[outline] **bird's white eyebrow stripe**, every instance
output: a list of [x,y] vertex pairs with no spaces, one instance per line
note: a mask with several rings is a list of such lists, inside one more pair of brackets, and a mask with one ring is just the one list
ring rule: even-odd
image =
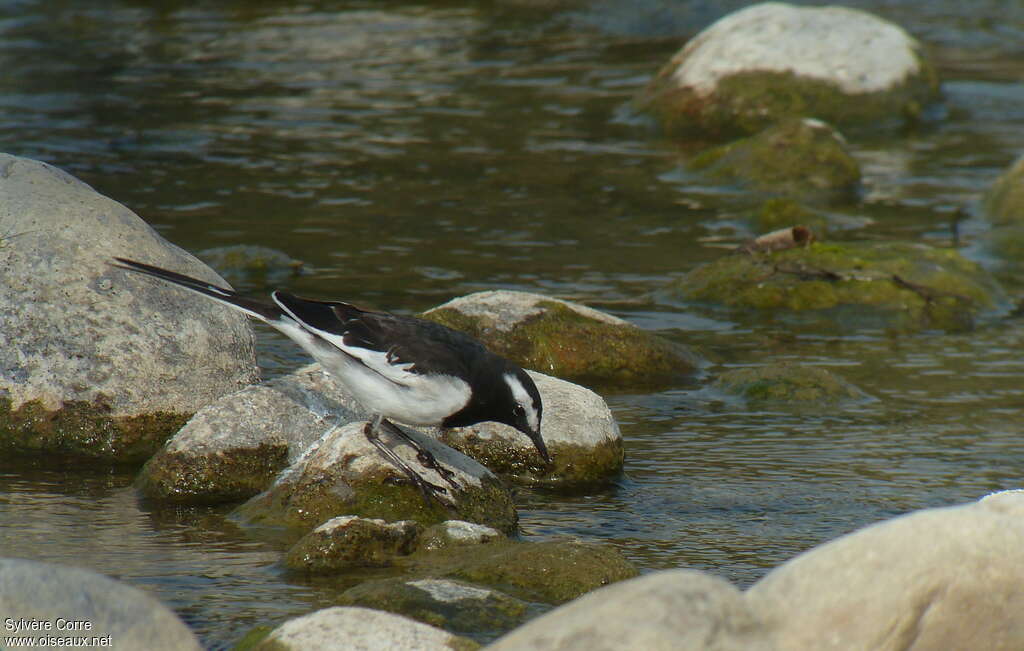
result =
[[536,430],[539,424],[537,421],[537,413],[534,407],[532,398],[520,381],[518,377],[511,373],[505,373],[502,377],[509,387],[516,402],[524,407],[527,415],[528,423],[532,429]]

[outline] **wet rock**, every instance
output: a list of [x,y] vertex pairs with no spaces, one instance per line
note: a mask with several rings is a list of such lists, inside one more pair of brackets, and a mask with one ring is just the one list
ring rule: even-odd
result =
[[687,300],[721,304],[735,308],[755,308],[805,313],[804,320],[841,332],[860,327],[881,327],[905,330],[940,329],[952,331],[970,329],[981,315],[1005,308],[1005,298],[995,279],[977,264],[964,258],[956,250],[934,248],[922,244],[898,242],[872,242],[818,243],[805,247],[764,254],[734,254],[698,267],[670,286],[670,291]]
[[501,290],[479,292],[455,299],[426,312],[420,316],[475,336],[494,352],[516,362],[525,368],[534,369],[574,382],[594,384],[649,384],[662,382],[693,374],[702,362],[695,352],[644,331],[625,321],[579,304],[531,293]]
[[337,601],[338,605],[368,607],[395,613],[460,634],[480,638],[492,637],[517,626],[532,612],[528,603],[495,590],[448,579],[421,578],[417,579],[390,579],[369,581],[345,591]]
[[819,240],[827,234],[829,226],[826,217],[792,198],[784,197],[774,197],[764,201],[757,209],[752,221],[757,233],[767,233],[788,227],[803,226],[809,229]]
[[658,572],[596,590],[542,616],[513,631],[487,647],[496,651],[519,649],[535,651],[618,651],[622,649],[668,650],[768,651],[773,649],[755,612],[744,602],[743,595],[728,582],[706,573],[692,570],[671,570]]
[[275,285],[283,282],[292,276],[301,274],[306,270],[304,262],[293,258],[280,251],[267,247],[243,244],[206,249],[197,253],[197,257],[224,276],[227,280],[233,283],[259,281],[264,285]]
[[690,161],[691,169],[701,171],[715,179],[741,183],[756,191],[799,198],[805,201],[831,202],[852,200],[856,197],[860,184],[860,166],[847,148],[845,139],[828,125],[816,119],[804,118],[789,118],[772,125],[756,135],[705,151]]
[[795,407],[813,408],[832,405],[843,402],[870,400],[869,396],[847,381],[824,368],[789,364],[778,364],[769,366],[732,369],[721,374],[713,383],[713,389],[743,399],[749,404],[783,404]]
[[5,280],[0,287],[0,445],[0,453],[59,453],[122,462],[139,462],[147,458],[200,407],[253,382],[257,376],[251,330],[244,316],[165,285],[139,277],[109,265],[113,255],[137,258],[223,285],[224,281],[196,259],[165,240],[131,211],[62,171],[38,161],[0,154],[0,272]]
[[605,585],[637,576],[637,569],[611,546],[594,543],[574,541],[551,541],[531,543],[508,541],[498,541],[487,545],[418,553],[409,558],[410,562],[424,565],[449,578],[465,580],[474,584],[497,587],[525,600],[556,604],[564,602]]
[[746,599],[774,633],[774,641],[779,649],[1017,649],[1024,648],[1024,627],[1020,615],[1024,607],[1024,490],[992,495],[975,504],[923,510],[861,529],[800,555],[769,573],[746,592]]
[[500,532],[493,528],[478,524],[457,520],[450,520],[432,526],[425,530],[418,540],[418,548],[432,550],[462,546],[484,544],[502,540],[506,537]]
[[[138,480],[140,491],[149,499],[187,504],[212,504],[248,499],[269,488],[278,474],[294,464],[319,440],[337,427],[364,419],[367,415],[347,391],[313,364],[286,376],[230,394],[199,411],[143,468]],[[424,435],[440,438],[499,472],[514,473],[523,480],[571,486],[605,481],[620,472],[623,461],[621,434],[604,400],[589,390],[540,374],[532,374],[545,403],[543,435],[556,460],[551,468],[544,467],[529,439],[509,426],[492,423],[440,432],[437,428],[427,428]],[[377,459],[381,454],[373,448],[371,455]]]
[[[4,635],[28,636],[40,641],[44,637],[55,638],[59,641],[38,645],[45,648],[64,647],[109,647],[123,649],[137,649],[185,651],[201,648],[194,634],[173,612],[154,598],[135,588],[88,570],[27,560],[0,558],[0,628]],[[37,621],[35,629],[25,628]],[[21,627],[12,632],[11,625]],[[76,638],[88,638],[84,643]]]
[[542,374],[528,371],[542,396],[544,406],[541,433],[552,458],[552,466],[545,466],[528,438],[509,426],[491,422],[438,432],[439,439],[497,472],[511,476],[522,482],[571,487],[604,483],[620,474],[624,460],[623,442],[618,426],[604,400],[586,388]]
[[478,644],[466,638],[459,637],[440,629],[393,614],[359,607],[331,607],[297,618],[286,621],[255,647],[253,651],[306,651],[310,649],[415,649],[425,651],[470,651],[479,648]]
[[436,471],[423,466],[412,447],[386,432],[380,437],[393,451],[426,480],[448,491],[438,499],[424,500],[418,489],[409,484],[405,476],[364,437],[365,422],[359,421],[334,428],[309,449],[303,458],[283,472],[269,489],[249,500],[235,514],[247,523],[281,526],[304,532],[329,519],[341,515],[357,515],[366,518],[380,518],[386,521],[413,520],[425,525],[456,518],[486,525],[507,533],[515,531],[518,518],[509,491],[497,477],[475,461],[415,430],[405,429],[446,468],[454,473],[453,480],[461,487],[455,490]]
[[1005,172],[995,181],[984,197],[984,212],[988,220],[998,226],[1013,225],[1019,225],[1024,223],[1024,156],[1022,156]]
[[407,520],[389,523],[379,519],[368,519],[355,516],[339,516],[329,520],[301,538],[285,555],[284,565],[292,570],[318,574],[341,571],[353,567],[384,567],[390,565],[394,557],[409,554],[415,549],[421,528],[416,522]]
[[313,364],[263,384],[254,385],[224,397],[198,411],[172,439],[145,464],[137,482],[142,494],[151,499],[190,504],[212,504],[248,499],[269,487],[279,472],[299,460],[309,447],[335,426],[354,421],[364,415],[353,398],[322,371],[318,364]]
[[887,120],[896,123],[921,116],[923,107],[937,98],[939,89],[935,69],[925,56],[919,43],[897,26],[865,12],[841,7],[797,7],[775,1],[752,6],[724,17],[690,40],[658,73],[636,101],[641,109],[652,112],[669,132],[698,132],[702,135],[728,133],[756,133],[771,123],[787,117],[816,117],[835,124],[872,123]]

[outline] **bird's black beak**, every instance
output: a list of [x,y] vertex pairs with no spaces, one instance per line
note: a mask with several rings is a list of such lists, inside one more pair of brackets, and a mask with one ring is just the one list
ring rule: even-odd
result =
[[546,463],[550,464],[552,461],[545,444],[541,436],[539,431],[532,431],[528,428],[524,428],[523,432],[531,439],[540,455]]

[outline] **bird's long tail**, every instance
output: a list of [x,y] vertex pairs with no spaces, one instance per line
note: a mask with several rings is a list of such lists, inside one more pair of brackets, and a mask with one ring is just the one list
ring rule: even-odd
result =
[[279,322],[286,315],[277,305],[267,302],[242,296],[233,291],[181,274],[158,267],[123,258],[116,257],[117,264],[111,262],[112,266],[147,275],[175,284],[235,308],[253,317],[272,324]]

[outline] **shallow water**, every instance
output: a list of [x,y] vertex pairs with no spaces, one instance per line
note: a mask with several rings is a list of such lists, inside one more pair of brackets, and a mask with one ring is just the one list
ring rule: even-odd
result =
[[[49,2],[21,0],[0,5],[0,150],[57,164],[133,209],[173,242],[194,251],[241,242],[272,246],[306,262],[316,272],[286,281],[295,292],[412,313],[480,288],[524,289],[580,300],[708,352],[710,377],[726,368],[783,361],[824,366],[856,384],[874,399],[839,411],[753,411],[703,390],[704,380],[654,391],[602,386],[626,440],[626,473],[615,485],[579,496],[524,490],[519,497],[523,536],[533,539],[570,535],[612,543],[644,570],[684,566],[705,569],[745,587],[794,554],[860,526],[915,509],[969,501],[993,490],[1020,486],[1024,449],[1019,425],[1024,404],[1024,324],[1016,319],[989,320],[970,333],[824,332],[758,314],[737,315],[671,302],[657,292],[671,280],[754,234],[745,217],[759,199],[733,188],[710,185],[681,171],[681,150],[628,111],[628,100],[688,36],[743,2],[597,3],[561,10],[479,8],[474,4],[314,3]],[[160,509],[137,502],[130,472],[70,466],[59,470],[5,458],[0,461],[0,555],[84,565],[152,591],[181,615],[210,647],[227,647],[257,623],[271,624],[325,605],[354,578],[301,583],[281,572],[280,549],[237,528],[224,518],[228,509]],[[978,217],[981,193],[1024,147],[1024,69],[1019,56],[1024,9],[1002,3],[904,2],[854,3],[898,22],[926,43],[941,66],[946,98],[934,122],[912,131],[848,134],[865,176],[862,201],[829,209],[843,239],[915,239],[967,251],[986,227]],[[290,342],[259,328],[261,362],[268,377],[306,363]],[[949,225],[958,208],[968,214],[955,241]],[[1020,277],[1001,276],[1011,297],[1021,292]],[[244,289],[263,289],[258,279],[247,279]]]

